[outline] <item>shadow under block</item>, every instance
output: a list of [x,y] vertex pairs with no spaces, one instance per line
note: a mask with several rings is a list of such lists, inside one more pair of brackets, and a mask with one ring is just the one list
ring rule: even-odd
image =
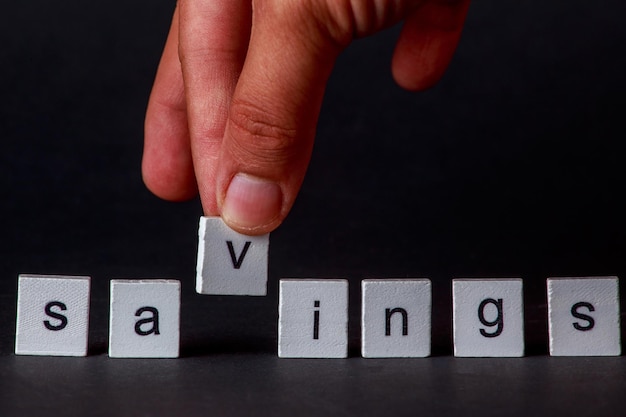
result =
[[278,356],[282,358],[346,358],[348,351],[348,280],[336,279],[282,279],[279,284],[279,305]]
[[199,235],[196,283],[196,291],[201,294],[214,295],[240,295],[263,296],[267,295],[268,262],[269,234],[258,236],[249,236],[241,234],[229,228],[220,217],[201,217],[199,224]]
[[17,314],[15,348],[15,354],[22,355],[67,356],[86,356],[88,344],[89,310],[90,288],[90,277],[41,275],[31,275],[21,274],[18,279]]
[[175,358],[179,356],[180,322],[180,282],[176,280],[111,280],[109,342],[109,356],[116,358]]
[[454,355],[458,357],[522,357],[524,353],[523,300],[523,284],[521,279],[453,279],[453,317]]
[[619,285],[617,277],[587,277],[585,278],[549,278],[547,282],[548,304],[549,347],[551,356],[616,356],[621,355],[620,327]]
[[362,308],[361,323],[362,335],[361,339],[362,357],[367,358],[400,357],[428,357],[431,352],[431,311],[432,299],[431,281],[427,279],[367,279],[362,281]]

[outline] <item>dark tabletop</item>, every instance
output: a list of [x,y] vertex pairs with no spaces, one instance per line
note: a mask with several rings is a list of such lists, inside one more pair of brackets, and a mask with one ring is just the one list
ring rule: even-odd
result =
[[[617,416],[626,413],[626,362],[624,358],[550,358],[547,354],[546,278],[550,276],[626,275],[625,130],[626,98],[626,3],[620,0],[571,1],[474,1],[458,52],[441,84],[418,95],[401,90],[391,81],[389,62],[399,27],[353,44],[340,58],[328,87],[320,119],[312,163],[293,212],[270,239],[269,296],[260,298],[201,296],[193,293],[200,203],[196,200],[181,204],[162,202],[143,188],[140,172],[144,111],[173,6],[173,1],[8,1],[0,15],[0,190],[5,192],[0,215],[0,416],[349,415]],[[85,358],[26,357],[13,355],[17,275],[21,273],[92,275],[90,354]],[[458,359],[451,356],[451,279],[457,277],[523,277],[527,357],[515,359]],[[359,353],[359,281],[375,277],[427,277],[433,280],[433,357],[425,359],[361,359]],[[111,359],[107,357],[109,280],[113,278],[176,278],[183,282],[180,360]],[[350,279],[350,358],[345,360],[277,359],[277,281],[282,277]]]

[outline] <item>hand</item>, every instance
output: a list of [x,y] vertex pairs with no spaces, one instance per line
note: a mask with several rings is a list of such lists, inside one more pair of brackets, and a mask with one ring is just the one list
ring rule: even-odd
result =
[[326,83],[338,54],[355,38],[369,35],[404,20],[404,26],[392,60],[392,72],[398,84],[410,90],[421,90],[429,87],[441,77],[450,60],[458,42],[469,4],[468,0],[179,0],[157,73],[146,116],[143,167],[144,181],[153,193],[168,200],[186,200],[199,192],[205,215],[220,215],[230,227],[244,234],[261,234],[270,232],[280,225],[292,206],[304,177],[311,153],[317,121]]

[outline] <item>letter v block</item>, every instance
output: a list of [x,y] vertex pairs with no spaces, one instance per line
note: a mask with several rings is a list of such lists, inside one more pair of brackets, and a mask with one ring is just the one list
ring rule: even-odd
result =
[[621,354],[619,288],[617,277],[587,277],[585,278],[549,278],[547,282],[548,304],[549,344],[551,356],[617,356]]
[[267,292],[269,234],[258,236],[249,236],[238,233],[228,227],[220,217],[201,217],[199,224],[199,237],[196,282],[196,291],[201,294],[218,295],[241,295],[264,296]]
[[282,358],[347,358],[348,324],[348,281],[338,279],[282,279],[279,285],[279,315],[278,356]]
[[87,356],[89,315],[90,277],[42,275],[29,275],[21,274],[18,279],[17,320],[16,327],[15,353],[19,355],[78,356]]
[[453,319],[454,355],[458,357],[520,357],[524,355],[523,306],[523,285],[521,279],[454,279],[453,284]]
[[176,280],[157,280],[111,280],[109,343],[109,356],[115,358],[175,358],[179,356],[180,312],[180,282]]
[[361,318],[362,340],[362,357],[367,358],[398,357],[425,357],[430,355],[431,349],[431,282],[427,279],[367,279],[362,281],[362,314]]

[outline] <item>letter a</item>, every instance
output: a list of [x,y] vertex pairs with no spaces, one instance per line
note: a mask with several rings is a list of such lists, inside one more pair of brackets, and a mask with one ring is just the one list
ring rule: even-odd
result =
[[[145,336],[152,334],[159,335],[159,313],[157,309],[153,307],[142,307],[136,311],[135,316],[140,317],[144,312],[148,312],[152,313],[152,317],[146,318],[139,320],[135,323],[135,331],[138,335]],[[142,330],[141,326],[148,323],[152,323],[152,327],[148,330]]]

